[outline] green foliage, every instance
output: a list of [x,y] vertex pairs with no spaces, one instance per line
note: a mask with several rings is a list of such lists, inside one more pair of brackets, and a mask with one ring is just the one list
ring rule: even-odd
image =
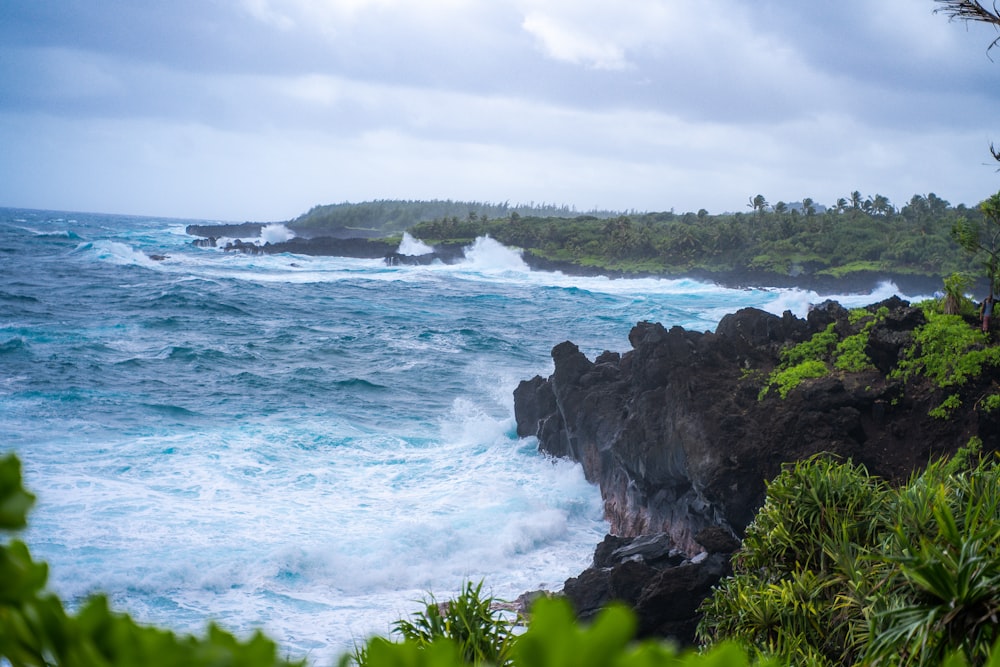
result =
[[959,217],[979,225],[988,215],[989,208],[954,208],[931,193],[926,196],[916,195],[898,213],[893,206],[875,206],[875,200],[886,201],[881,195],[870,199],[871,206],[831,208],[824,214],[803,215],[778,204],[772,209],[755,207],[753,212],[716,215],[672,212],[586,215],[538,212],[493,211],[486,220],[482,214],[473,218],[465,212],[441,212],[408,228],[411,234],[428,242],[471,242],[475,237],[489,235],[502,243],[523,249],[532,256],[609,270],[641,273],[678,274],[695,268],[711,271],[756,270],[792,276],[802,272],[840,277],[860,273],[915,273],[940,276],[978,270],[975,257],[964,254],[949,231]]
[[951,234],[954,241],[965,251],[980,262],[989,281],[992,294],[1000,290],[1000,192],[981,203],[978,208],[983,215],[978,219],[959,217],[952,223]]
[[831,323],[822,331],[816,333],[808,340],[782,351],[780,364],[772,371],[757,397],[762,400],[772,388],[777,388],[779,395],[783,399],[806,379],[822,377],[828,374],[829,370],[825,361],[838,342],[838,337],[835,330],[835,324]]
[[1000,406],[1000,394],[990,394],[982,399],[979,403],[979,406],[983,411],[988,413],[996,411]]
[[697,635],[708,644],[733,639],[760,655],[776,656],[791,664],[832,665],[1000,665],[1000,623],[1000,467],[995,459],[980,459],[981,443],[974,439],[953,459],[933,462],[901,488],[895,490],[868,475],[862,467],[818,457],[788,467],[768,487],[766,500],[733,560],[734,576],[724,579],[702,607],[704,614]]
[[887,581],[893,603],[877,611],[873,617],[874,630],[868,654],[874,662],[892,662],[900,658],[907,664],[939,665],[946,655],[957,650],[971,664],[982,664],[998,652],[991,651],[1000,638],[1000,468],[994,459],[976,462],[970,459],[963,470],[934,465],[910,486],[909,495],[901,494],[897,520],[885,543],[887,558],[895,567]]
[[[566,218],[578,216],[579,212],[567,206],[539,203],[519,204],[442,200],[421,201],[388,199],[356,203],[345,203],[316,206],[288,223],[291,229],[317,235],[341,229],[376,230],[391,232],[401,232],[421,222],[444,218],[451,218],[484,223],[491,218],[527,215]],[[593,211],[588,214],[594,217],[612,217],[620,213],[609,211]]]
[[962,273],[954,273],[944,279],[944,295],[941,301],[941,312],[947,314],[969,316],[973,315],[975,311],[975,306],[971,299],[965,295],[966,291],[971,288],[972,284],[970,277]]
[[830,364],[836,370],[848,372],[859,372],[875,368],[866,352],[872,327],[884,320],[889,310],[883,305],[875,313],[863,308],[849,311],[849,322],[858,332],[839,338],[836,323],[831,323],[821,331],[814,334],[811,338],[783,351],[779,365],[772,371],[760,392],[759,398],[763,399],[771,388],[777,388],[781,398],[786,398],[789,393],[807,379],[822,377],[830,373]]
[[453,642],[466,662],[476,665],[487,664],[500,666],[509,664],[512,623],[504,619],[501,612],[493,608],[494,598],[482,594],[482,582],[476,585],[468,582],[457,597],[444,603],[438,603],[432,598],[426,602],[424,611],[417,613],[412,620],[400,620],[395,623],[394,630],[410,643],[420,646],[426,646],[443,637],[448,638]]
[[861,325],[861,329],[857,333],[847,336],[837,343],[834,355],[834,368],[848,372],[860,372],[875,368],[866,351],[868,346],[871,329],[877,324],[883,321],[888,314],[888,307],[882,306],[873,314],[865,308],[854,309],[849,312],[849,320],[852,325]]
[[904,353],[904,358],[891,375],[906,380],[916,376],[926,376],[941,388],[963,385],[968,379],[980,375],[984,366],[1000,366],[1000,347],[988,345],[987,335],[980,330],[972,327],[960,316],[939,313],[932,307],[924,307],[926,323],[914,330],[914,342]]
[[19,460],[12,454],[0,459],[0,530],[16,530],[26,527],[27,513],[35,499],[33,495],[27,492],[21,485],[21,468]]
[[821,360],[827,357],[832,348],[839,342],[834,323],[830,323],[824,330],[816,333],[808,340],[798,344],[782,352],[782,362],[789,365],[796,365],[806,361]]
[[850,613],[858,604],[852,593],[860,588],[854,581],[854,571],[865,552],[846,547],[855,544],[871,545],[886,520],[887,485],[868,475],[865,468],[819,456],[789,466],[768,485],[766,502],[748,528],[742,546],[733,559],[734,572],[702,606],[705,615],[698,629],[699,638],[707,642],[735,638],[766,654],[777,655],[796,663],[836,665],[855,661],[863,649],[864,623],[857,613]]
[[888,268],[884,262],[868,260],[855,260],[827,269],[818,272],[819,275],[829,275],[836,278],[842,278],[854,273],[864,272],[879,273],[883,272]]
[[955,410],[961,407],[961,400],[959,395],[955,394],[951,394],[937,407],[930,410],[928,413],[932,418],[941,419],[948,419]]
[[632,643],[637,622],[631,612],[623,607],[613,605],[603,610],[589,626],[583,627],[578,624],[566,600],[542,598],[532,609],[532,621],[524,635],[518,638],[514,650],[514,664],[519,667],[747,667],[752,664],[761,666],[774,664],[750,660],[747,654],[734,644],[724,643],[704,653],[687,652],[679,653],[671,645],[652,641]]
[[783,367],[771,374],[767,385],[761,390],[760,397],[762,398],[772,387],[776,387],[781,398],[786,398],[790,391],[798,387],[805,380],[827,376],[829,371],[825,362],[818,360],[806,360],[789,367]]

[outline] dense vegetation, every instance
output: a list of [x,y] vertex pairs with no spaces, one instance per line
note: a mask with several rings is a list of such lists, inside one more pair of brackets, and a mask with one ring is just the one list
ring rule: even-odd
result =
[[707,642],[736,639],[756,654],[778,657],[792,664],[827,665],[940,665],[957,650],[969,664],[986,664],[1000,635],[1000,469],[995,458],[979,460],[976,443],[950,461],[935,462],[898,490],[867,474],[863,467],[819,457],[791,465],[769,484],[766,503],[748,529],[743,544],[733,559],[735,575],[725,581],[703,605],[699,636]]
[[[578,216],[579,212],[567,206],[541,203],[516,204],[441,200],[420,201],[402,200],[378,200],[367,202],[318,205],[288,223],[290,229],[319,235],[323,230],[348,229],[385,232],[389,234],[405,230],[420,222],[440,218],[475,216],[476,220],[517,215],[543,216],[558,219]],[[589,214],[599,218],[616,216],[619,212],[603,211],[594,211]]]
[[622,215],[604,219],[586,215],[570,219],[519,215],[515,212],[488,220],[474,214],[445,216],[414,225],[409,232],[428,243],[467,242],[486,234],[505,244],[521,248],[541,258],[615,270],[654,273],[682,273],[697,269],[716,272],[757,271],[790,275],[809,273],[839,277],[861,271],[942,276],[979,269],[956,239],[953,228],[978,229],[985,223],[982,207],[954,206],[933,194],[915,195],[898,210],[882,195],[864,198],[856,191],[827,209],[806,198],[799,204],[769,203],[759,194],[748,202],[749,211],[711,215],[703,209],[697,213],[676,214],[672,212]]

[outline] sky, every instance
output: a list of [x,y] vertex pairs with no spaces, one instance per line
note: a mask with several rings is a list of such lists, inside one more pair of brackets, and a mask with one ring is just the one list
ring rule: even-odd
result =
[[900,208],[915,194],[933,193],[954,204],[975,205],[1000,189],[1000,175],[988,147],[1000,144],[1000,48],[988,49],[998,32],[989,25],[948,20],[933,0],[774,0],[691,2],[665,0],[0,0],[0,206],[222,220],[285,221],[319,204],[389,199],[435,199],[566,205],[578,210],[747,212],[749,198],[761,193],[771,203],[809,198],[827,206],[857,190],[866,197],[882,194]]

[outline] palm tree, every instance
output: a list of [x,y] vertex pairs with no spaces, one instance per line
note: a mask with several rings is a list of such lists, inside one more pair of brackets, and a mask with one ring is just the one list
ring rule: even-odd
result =
[[886,215],[894,210],[888,198],[880,194],[876,194],[871,200],[871,205],[872,213],[876,215]]
[[815,202],[810,197],[805,197],[802,201],[803,212],[807,216],[811,216],[816,213]]
[[757,194],[757,195],[749,199],[748,207],[752,208],[759,216],[764,213],[769,204],[766,199],[762,194]]
[[[943,7],[935,9],[934,13],[943,12],[952,20],[976,21],[991,24],[1000,28],[1000,14],[995,3],[992,8],[986,7],[984,3],[978,0],[934,0]],[[1000,36],[989,45],[988,50],[1000,43]],[[994,154],[1000,161],[1000,156]]]
[[932,214],[936,216],[943,215],[950,204],[948,201],[942,199],[933,193],[929,193],[926,198],[928,206]]

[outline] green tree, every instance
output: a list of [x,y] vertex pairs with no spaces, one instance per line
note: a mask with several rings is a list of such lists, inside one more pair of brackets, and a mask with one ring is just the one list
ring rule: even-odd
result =
[[748,205],[756,214],[761,215],[765,212],[769,205],[765,197],[761,194],[757,194],[756,196],[750,198]]
[[975,258],[979,258],[989,281],[991,294],[1000,291],[1000,223],[1000,192],[980,203],[979,209],[983,216],[979,221],[963,217],[956,219],[951,228],[952,237],[960,247]]

